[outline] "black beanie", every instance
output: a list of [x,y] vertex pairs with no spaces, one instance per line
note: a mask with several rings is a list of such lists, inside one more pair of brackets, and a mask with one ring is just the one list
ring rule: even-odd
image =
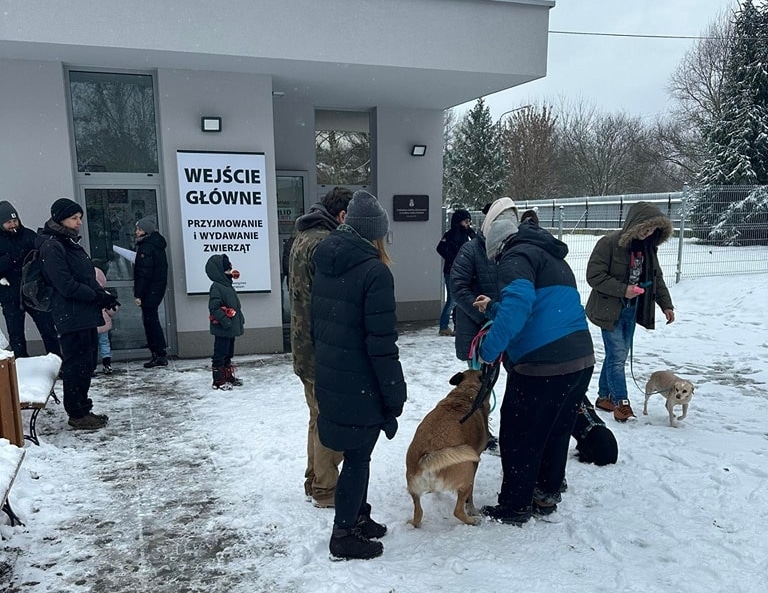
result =
[[353,228],[362,237],[372,242],[385,236],[389,229],[389,220],[387,214],[380,205],[376,197],[364,190],[357,190],[348,205],[345,223]]
[[83,209],[77,202],[65,197],[60,197],[52,204],[50,212],[52,220],[57,223],[60,223],[64,220],[78,213],[83,214]]
[[10,202],[4,200],[0,202],[0,224],[3,224],[9,221],[14,220],[18,220],[18,213],[14,207]]

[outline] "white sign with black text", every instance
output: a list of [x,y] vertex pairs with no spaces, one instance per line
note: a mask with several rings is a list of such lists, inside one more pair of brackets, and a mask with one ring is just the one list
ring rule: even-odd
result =
[[187,294],[208,294],[211,283],[205,272],[205,264],[213,254],[226,254],[240,275],[232,284],[238,292],[271,292],[270,256],[268,236],[267,187],[265,176],[266,161],[264,153],[220,152],[206,152],[178,150],[177,159]]

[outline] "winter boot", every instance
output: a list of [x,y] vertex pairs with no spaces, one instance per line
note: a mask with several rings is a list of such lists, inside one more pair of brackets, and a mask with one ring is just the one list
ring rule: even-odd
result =
[[164,367],[168,365],[168,361],[165,353],[154,353],[153,351],[151,360],[143,364],[146,369],[158,367]]
[[383,545],[377,541],[372,541],[364,537],[357,526],[347,529],[341,528],[334,526],[329,545],[329,549],[332,556],[336,559],[348,560],[351,559],[371,559],[380,556],[383,552]]
[[112,374],[111,357],[104,357],[102,361],[103,369],[104,374]]
[[356,526],[364,537],[368,539],[378,539],[384,536],[387,532],[387,526],[384,524],[379,524],[370,517],[371,507],[367,502],[363,510],[358,516]]
[[231,364],[227,364],[224,368],[226,372],[226,381],[233,386],[243,386],[243,381],[234,375],[235,370],[235,366]]
[[227,382],[227,378],[226,367],[212,367],[212,373],[213,381],[212,388],[220,390],[232,390],[232,385]]

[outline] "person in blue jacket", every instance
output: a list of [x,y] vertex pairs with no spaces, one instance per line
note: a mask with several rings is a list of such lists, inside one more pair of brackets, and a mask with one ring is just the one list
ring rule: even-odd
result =
[[406,385],[399,359],[396,325],[394,283],[384,242],[389,226],[388,216],[373,195],[362,190],[355,193],[348,205],[345,221],[318,244],[314,255],[315,271],[311,301],[312,334],[315,350],[315,392],[319,412],[317,424],[320,441],[331,450],[343,452],[343,463],[334,494],[335,517],[329,546],[332,556],[341,559],[369,559],[383,554],[383,545],[377,539],[386,534],[386,526],[371,519],[371,508],[367,500],[371,455],[382,430],[390,440],[397,431],[397,417],[401,414],[406,397]]
[[560,501],[571,434],[589,385],[595,362],[593,344],[573,273],[566,261],[568,246],[537,225],[523,222],[519,227],[513,209],[505,209],[483,223],[486,232],[486,251],[489,258],[498,261],[500,299],[493,303],[487,295],[480,295],[474,305],[487,312],[494,321],[479,349],[482,361],[496,361],[504,353],[507,381],[501,412],[499,441],[502,463],[503,477],[497,505],[483,507],[481,511],[493,520],[521,526],[535,514],[545,515],[555,511]]

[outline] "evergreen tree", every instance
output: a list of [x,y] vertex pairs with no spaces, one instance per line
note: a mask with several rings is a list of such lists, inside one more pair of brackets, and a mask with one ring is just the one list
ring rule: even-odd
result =
[[501,150],[499,126],[492,121],[490,110],[481,98],[464,117],[455,131],[452,146],[445,151],[445,176],[444,199],[445,205],[454,209],[459,207],[478,211],[486,204],[501,196],[504,185],[504,170]]
[[768,6],[755,7],[752,0],[745,0],[735,18],[732,37],[724,72],[723,97],[723,107],[721,117],[711,122],[704,130],[709,157],[699,175],[699,182],[704,185],[768,185]]
[[744,0],[735,16],[723,76],[721,116],[704,127],[704,138],[708,155],[696,180],[705,187],[694,192],[689,203],[690,216],[699,237],[715,243],[734,245],[765,243],[767,233],[747,232],[746,222],[756,217],[768,215],[768,204],[764,188],[751,192],[728,191],[724,186],[768,185],[768,4],[756,6],[752,0]]

